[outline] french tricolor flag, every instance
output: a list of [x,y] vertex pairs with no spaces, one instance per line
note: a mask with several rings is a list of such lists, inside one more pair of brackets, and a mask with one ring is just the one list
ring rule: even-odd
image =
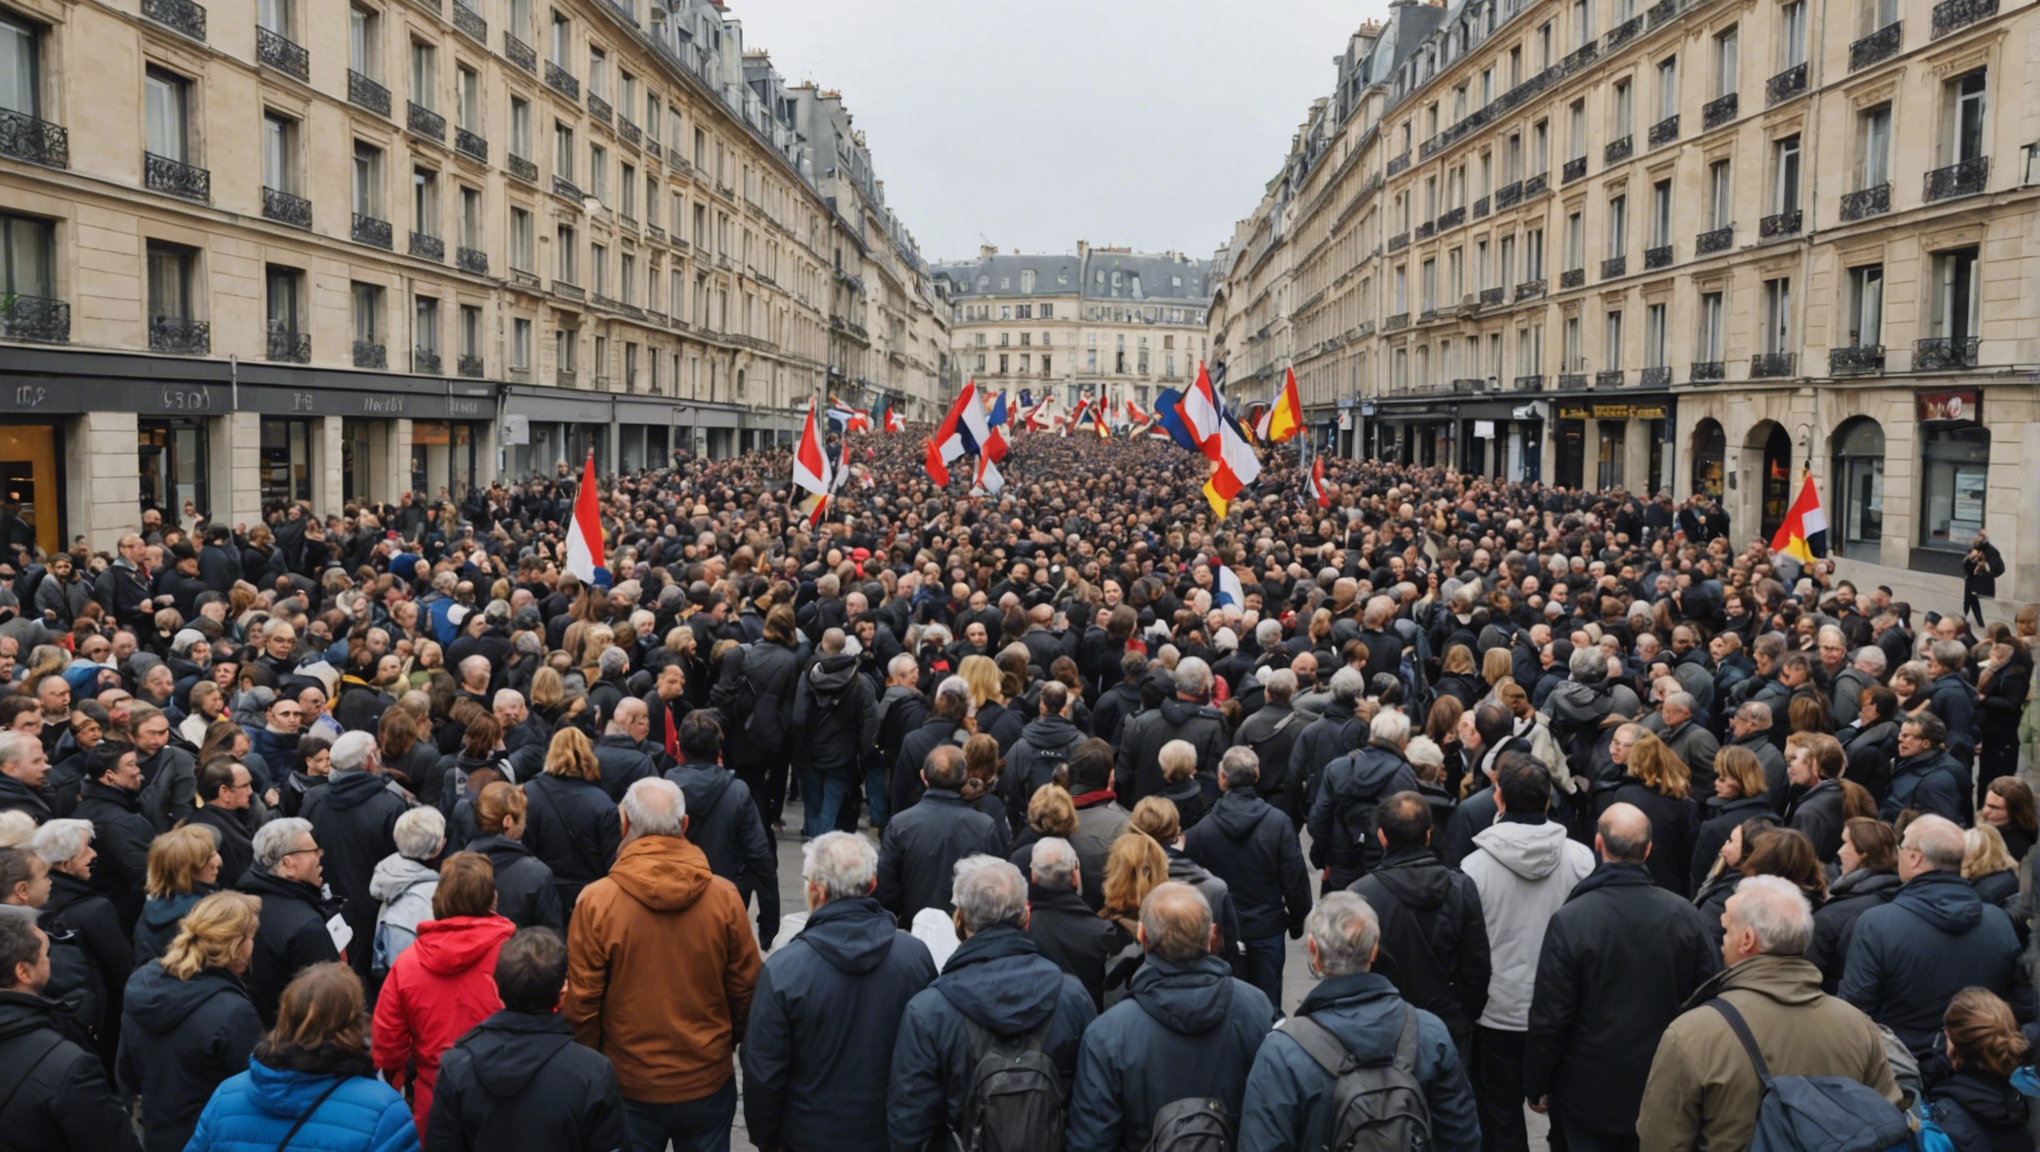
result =
[[606,588],[611,585],[612,578],[607,568],[602,530],[600,523],[594,455],[591,449],[585,464],[583,475],[576,497],[566,543],[566,568],[583,583]]

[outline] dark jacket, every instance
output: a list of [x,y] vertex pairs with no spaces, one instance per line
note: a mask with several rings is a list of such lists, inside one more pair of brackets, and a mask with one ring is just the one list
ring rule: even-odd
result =
[[523,785],[528,798],[523,842],[552,871],[561,910],[569,917],[582,888],[607,874],[622,843],[618,810],[597,783],[543,773]]
[[751,1141],[765,1148],[780,1145],[795,1151],[839,1149],[849,1152],[885,1152],[885,1099],[899,1021],[909,1002],[937,977],[927,946],[899,927],[874,898],[835,899],[814,911],[802,931],[764,963],[755,988],[741,1058],[746,1123]]
[[1400,791],[1416,791],[1417,783],[1413,769],[1397,749],[1373,742],[1328,763],[1309,809],[1308,826],[1312,838],[1311,861],[1314,866],[1329,867],[1328,890],[1347,887],[1360,878],[1380,855],[1380,845],[1373,835],[1373,810],[1386,797]]
[[1065,1147],[1071,1152],[1135,1152],[1148,1144],[1152,1119],[1166,1105],[1184,1098],[1218,1099],[1231,1117],[1239,1117],[1249,1070],[1276,1014],[1264,993],[1234,976],[1228,963],[1209,953],[1180,964],[1149,954],[1132,978],[1129,995],[1096,1019],[1084,1033],[1068,1118]]
[[957,720],[930,713],[919,726],[905,735],[889,783],[890,817],[894,818],[917,803],[926,789],[921,773],[927,756],[940,746],[950,744],[960,747],[969,736]]
[[334,720],[347,730],[375,732],[383,715],[394,702],[372,685],[350,675],[341,680],[339,693],[330,710]]
[[160,964],[152,961],[137,969],[127,983],[117,1072],[122,1093],[141,1095],[148,1100],[144,1144],[145,1152],[182,1152],[208,1099],[220,1082],[247,1069],[249,1057],[262,1034],[261,1020],[242,980],[227,971],[209,968],[184,981],[169,975]]
[[409,809],[407,801],[392,791],[384,777],[371,771],[332,773],[326,786],[307,795],[300,814],[312,824],[314,837],[323,854],[325,879],[330,890],[344,901],[343,913],[359,944],[348,949],[348,961],[365,980],[372,961],[372,941],[379,902],[369,888],[376,864],[395,851],[394,830],[397,819]]
[[565,922],[556,884],[550,869],[521,842],[499,835],[488,835],[468,842],[462,850],[484,854],[492,864],[497,895],[497,914],[511,921],[518,929],[546,927],[564,935]]
[[1947,751],[1957,762],[1967,765],[1972,758],[1977,745],[1976,716],[1976,693],[1974,687],[1957,672],[1949,672],[1938,677],[1926,688],[1927,708],[1944,722],[1947,732]]
[[600,787],[613,804],[620,804],[629,787],[638,780],[659,775],[652,758],[636,742],[626,735],[611,734],[594,741],[593,748],[600,770]]
[[1391,981],[1404,1000],[1441,1018],[1464,1056],[1469,1049],[1475,1025],[1486,1005],[1492,972],[1488,933],[1479,894],[1469,876],[1444,866],[1429,849],[1391,851],[1370,873],[1350,887],[1375,909],[1380,927],[1380,953],[1372,969]]
[[899,1023],[887,1092],[887,1129],[894,1152],[921,1152],[947,1146],[947,1135],[958,1128],[976,1060],[967,1021],[999,1037],[1012,1037],[1046,1026],[1042,1049],[1056,1067],[1065,1090],[1074,1080],[1081,1036],[1097,1013],[1081,984],[1040,954],[1030,937],[1014,925],[993,925],[963,941],[931,985],[913,997]]
[[1835,880],[1830,888],[1828,899],[1814,913],[1814,934],[1804,957],[1822,970],[1822,989],[1831,995],[1838,988],[1856,922],[1866,910],[1889,902],[1901,889],[1902,883],[1895,871],[1876,871],[1860,868]]
[[0,812],[18,810],[27,812],[38,826],[53,817],[50,805],[41,793],[30,788],[14,777],[0,773]]
[[1434,836],[1434,846],[1446,866],[1457,868],[1474,849],[1473,839],[1478,833],[1493,825],[1499,816],[1494,788],[1491,784],[1471,794],[1458,804],[1444,829]]
[[935,908],[952,913],[951,896],[954,864],[967,856],[980,853],[1004,857],[1007,830],[991,817],[970,807],[955,789],[930,788],[915,806],[892,816],[882,833],[878,864],[876,897],[906,924],[923,908]]
[[1026,930],[1041,953],[1082,984],[1097,1010],[1103,1010],[1105,973],[1108,961],[1130,942],[1125,932],[1112,921],[1099,916],[1073,889],[1047,890],[1030,884],[1030,915]]
[[1786,826],[1804,833],[1812,840],[1818,858],[1824,862],[1836,859],[1840,848],[1845,820],[1842,789],[1838,780],[1823,780],[1789,805],[1786,816]]
[[1970,985],[1986,988],[2006,1000],[2021,1023],[2034,1019],[2033,991],[2013,926],[2002,910],[1986,905],[1956,871],[1933,871],[1912,878],[1887,905],[1869,908],[1857,919],[1838,994],[1893,1031],[1916,1054],[1927,1054],[1940,1027],[1943,1012],[1955,993]]
[[1965,795],[1969,788],[1969,770],[1945,750],[1935,749],[1905,757],[1899,757],[1893,762],[1890,789],[1880,806],[1880,818],[1892,823],[1905,808],[1942,816],[1961,824],[1968,824],[1968,807]]
[[92,891],[87,882],[60,871],[50,875],[51,892],[38,917],[39,924],[51,937],[51,978],[42,995],[74,1005],[74,1017],[100,1040],[103,1054],[111,1056],[119,1033],[123,991],[131,970],[132,946],[111,902]]
[[171,743],[160,749],[153,756],[137,761],[145,782],[138,796],[143,814],[157,832],[168,831],[195,810],[196,767],[193,754]]
[[26,992],[0,991],[0,1099],[0,1132],[5,1132],[8,1146],[45,1152],[136,1152],[139,1148],[126,1110],[108,1083],[103,1065],[59,1004]]
[[1741,738],[1728,740],[1723,746],[1741,746],[1756,755],[1765,772],[1766,786],[1765,798],[1775,813],[1782,817],[1787,799],[1789,781],[1782,753],[1771,738],[1772,729],[1766,729]]
[[1760,816],[1776,817],[1767,796],[1742,797],[1726,803],[1715,809],[1713,815],[1699,826],[1695,835],[1690,866],[1689,891],[1697,895],[1733,829],[1745,821]]
[[1291,777],[1289,769],[1295,747],[1312,721],[1311,717],[1296,710],[1291,702],[1270,702],[1242,721],[1234,736],[1234,745],[1249,747],[1256,753],[1260,767],[1260,778],[1256,786],[1258,793],[1300,825],[1303,813],[1301,781]]
[[205,896],[218,889],[200,884],[191,892],[164,898],[148,898],[132,935],[133,950],[130,970],[160,957],[177,935],[181,919]]
[[1594,792],[1594,811],[1596,819],[1615,803],[1627,803],[1639,808],[1650,820],[1652,846],[1647,868],[1655,883],[1683,898],[1691,894],[1689,867],[1697,834],[1697,807],[1691,798],[1675,799],[1654,791],[1637,778],[1627,776],[1615,787]]
[[189,823],[210,826],[219,837],[218,850],[222,861],[218,876],[220,886],[230,888],[237,884],[253,862],[252,834],[243,822],[246,810],[232,810],[209,805],[199,807],[189,819]]
[[617,1149],[631,1146],[622,1094],[609,1061],[594,1050],[575,1043],[571,1027],[555,1013],[527,1013],[504,1010],[487,1018],[442,1054],[422,1146],[432,1152],[509,1152],[514,1149]]
[[800,654],[793,646],[770,641],[760,641],[747,649],[735,650],[711,694],[711,701],[725,715],[725,761],[733,766],[767,766],[786,763],[794,741],[791,733],[775,752],[760,746],[749,737],[747,723],[760,698],[776,695],[784,716],[791,711],[801,667]]
[[[262,900],[262,908],[247,979],[250,995],[266,1029],[274,1025],[281,993],[297,972],[314,964],[341,959],[326,924],[340,909],[324,899],[319,889],[304,883],[286,880],[258,867],[249,871],[238,888]],[[357,935],[350,943],[350,950],[372,952],[372,936]]]
[[1638,864],[1604,862],[1575,887],[1547,927],[1538,966],[1523,1054],[1525,1096],[1535,1102],[1548,1095],[1553,1108],[1572,1122],[1604,1133],[1634,1132],[1646,1078],[1660,1037],[1696,988],[1721,967],[1721,958],[1692,903],[1656,885],[1648,871]]
[[851,773],[860,767],[864,749],[876,745],[878,729],[875,695],[869,679],[858,675],[857,657],[840,653],[818,657],[800,677],[793,697],[790,721],[799,737],[793,741],[792,762],[808,769],[823,772]]
[[1015,831],[1024,826],[1026,809],[1035,791],[1052,780],[1055,770],[1065,765],[1077,747],[1087,738],[1069,719],[1059,715],[1037,716],[1027,724],[1007,756],[1000,791]]
[[684,762],[665,773],[665,778],[682,788],[689,820],[686,837],[701,849],[713,872],[733,882],[747,907],[754,893],[758,901],[759,937],[769,945],[777,933],[780,917],[777,851],[760,820],[749,787],[731,771],[718,765]]
[[[1406,1012],[1417,1012],[1415,1075],[1423,1090],[1435,1149],[1439,1152],[1473,1152],[1481,1146],[1474,1095],[1448,1030],[1435,1016],[1406,1004],[1384,977],[1371,971],[1329,978],[1311,989],[1299,1009],[1338,1038],[1360,1064],[1387,1062],[1393,1055]],[[1248,1077],[1239,1130],[1239,1148],[1271,1152],[1302,1152],[1323,1147],[1329,1136],[1333,1076],[1279,1028],[1264,1039]]]
[[1980,1069],[1965,1068],[1927,1089],[1926,1094],[1933,1114],[1958,1152],[2030,1152],[2034,1144],[2028,1130],[2028,1101],[2005,1077]]
[[1195,861],[1225,882],[1238,917],[1241,938],[1249,942],[1299,933],[1312,904],[1308,876],[1297,834],[1285,815],[1254,794],[1243,790],[1223,794],[1209,816],[1185,834],[1185,851]]
[[1200,774],[1212,773],[1232,741],[1226,721],[1216,709],[1171,696],[1154,709],[1126,720],[1117,748],[1115,787],[1121,802],[1130,809],[1144,796],[1160,793],[1165,787],[1159,763],[1160,748],[1171,740],[1184,739],[1196,749]]
[[1121,680],[1100,693],[1092,714],[1092,734],[1110,741],[1117,747],[1119,734],[1125,721],[1131,719],[1140,710],[1140,692],[1137,684]]
[[98,854],[91,868],[91,889],[111,901],[119,918],[124,938],[132,932],[144,901],[148,850],[156,832],[141,812],[139,794],[89,779],[83,787],[83,797],[73,815],[77,819],[90,821],[94,827],[93,843]]

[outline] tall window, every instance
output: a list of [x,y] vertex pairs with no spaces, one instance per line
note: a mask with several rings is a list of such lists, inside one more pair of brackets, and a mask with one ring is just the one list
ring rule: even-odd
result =
[[159,68],[149,67],[145,74],[146,148],[151,154],[181,163],[190,163],[189,108],[191,85],[187,79]]
[[578,284],[576,234],[574,227],[564,225],[559,225],[556,236],[556,278],[567,284]]
[[383,154],[381,149],[360,140],[354,143],[353,182],[353,211],[360,216],[378,219],[383,219]]
[[588,287],[597,294],[606,294],[608,278],[608,250],[606,245],[591,243],[590,277]]
[[620,209],[621,215],[628,219],[635,219],[637,215],[637,199],[638,184],[635,166],[628,163],[622,163],[619,184],[621,198]]
[[1585,243],[1583,213],[1575,211],[1568,214],[1566,237],[1566,271],[1583,269],[1585,262],[1584,247]]
[[1806,5],[1804,0],[1791,0],[1780,7],[1780,46],[1782,57],[1780,62],[1783,69],[1789,69],[1806,62]]
[[481,114],[482,98],[478,72],[461,65],[456,71],[456,127],[479,134],[482,130]]
[[1718,291],[1702,293],[1699,302],[1695,356],[1702,362],[1716,362],[1722,358],[1723,319],[1723,294]]
[[438,173],[429,169],[415,169],[413,183],[414,230],[421,235],[429,237],[440,236]]
[[1858,188],[1865,190],[1890,183],[1891,122],[1891,108],[1888,104],[1866,110],[1859,114]]
[[1708,209],[1707,226],[1710,231],[1730,227],[1733,193],[1731,161],[1724,159],[1710,163],[1708,175]]
[[361,7],[350,7],[350,69],[372,80],[380,77],[380,44],[382,24],[380,13]]
[[0,12],[0,108],[33,118],[41,118],[40,85],[40,50],[43,32],[41,26],[20,19],[8,13]]
[[601,48],[590,46],[587,79],[587,90],[589,95],[594,96],[606,97],[607,55]]
[[265,112],[263,124],[264,159],[264,185],[269,188],[293,195],[300,195],[299,166],[299,125],[296,120],[273,112]]
[[1544,279],[1545,273],[1543,264],[1544,254],[1544,232],[1542,228],[1531,228],[1525,232],[1524,259],[1524,270],[1525,280],[1533,282]]
[[1663,303],[1646,305],[1646,319],[1644,368],[1662,368],[1668,366],[1668,306]]
[[481,357],[482,333],[482,311],[478,306],[464,305],[460,307],[461,342],[459,347],[463,356],[477,358]]
[[268,331],[273,334],[295,336],[308,330],[308,323],[303,296],[303,270],[277,265],[268,265],[266,269],[266,306]]
[[530,0],[506,0],[506,29],[521,41],[528,40],[530,36],[531,16],[532,11]]
[[551,16],[551,32],[550,55],[551,62],[564,69],[570,68],[572,60],[572,21],[555,10]]
[[1612,259],[1619,259],[1625,257],[1627,228],[1626,195],[1612,196],[1609,202],[1607,249],[1606,257]]
[[415,298],[414,317],[414,346],[418,352],[436,356],[440,347],[439,318],[439,300],[419,295]]
[[509,150],[512,154],[528,160],[533,156],[532,145],[532,116],[530,102],[513,96],[510,103],[511,114]]
[[555,137],[554,173],[556,177],[571,182],[574,176],[575,168],[574,138],[573,129],[564,123],[556,122]]
[[1947,163],[1957,164],[1982,158],[1987,154],[1985,135],[1986,89],[1986,72],[1978,69],[1947,84],[1951,107],[1950,133],[1947,138]]
[[1631,82],[1625,79],[1616,82],[1613,92],[1613,111],[1614,121],[1611,134],[1613,138],[1618,140],[1631,135],[1633,130],[1633,95]]
[[0,213],[0,287],[9,296],[46,298],[56,298],[54,271],[55,236],[53,224],[45,220]]
[[1764,313],[1765,329],[1763,334],[1764,352],[1775,354],[1789,353],[1793,350],[1791,342],[1791,287],[1789,278],[1778,278],[1764,281]]
[[1569,128],[1570,156],[1575,159],[1584,158],[1588,152],[1585,101],[1584,98],[1573,101],[1568,112]]
[[513,269],[530,272],[535,270],[535,235],[533,214],[527,209],[513,206],[510,211],[509,252],[510,265]]
[[1929,322],[1931,336],[1941,339],[1962,340],[1977,334],[1979,317],[1979,253],[1977,248],[1969,247],[1937,253],[1933,258],[1934,283],[1930,287],[1931,293]]
[[1799,207],[1800,185],[1800,138],[1796,135],[1774,142],[1774,211],[1780,213],[1789,212]]
[[1737,27],[1731,26],[1715,36],[1714,96],[1718,98],[1737,92],[1738,76],[1738,56],[1739,40]]
[[437,83],[436,48],[429,44],[414,41],[411,45],[411,99],[422,108],[436,109],[436,87]]
[[258,0],[258,27],[288,39],[294,39],[291,7],[291,0]]
[[1578,316],[1565,318],[1563,332],[1562,369],[1571,372],[1585,371],[1587,365],[1583,349],[1582,321]]
[[525,318],[517,318],[512,321],[509,353],[512,369],[523,371],[529,370],[532,344],[533,330],[532,321]]
[[606,200],[608,187],[607,175],[608,161],[606,149],[598,144],[591,144],[589,179],[590,194],[598,201]]
[[1606,338],[1606,369],[1619,372],[1624,366],[1624,316],[1621,310],[1610,310],[1606,315],[1604,331]]
[[1672,243],[1672,181],[1667,180],[1654,183],[1652,191],[1651,247],[1662,247]]
[[361,282],[353,282],[351,286],[351,296],[354,339],[359,343],[369,345],[383,344],[382,304],[384,289],[378,286]]
[[148,311],[152,319],[189,320],[195,318],[197,253],[193,250],[179,245],[150,241],[147,246],[148,292]]
[[1881,322],[1883,287],[1883,270],[1881,265],[1865,265],[1849,269],[1850,296],[1848,301],[1849,345],[1859,347],[1875,346],[1881,343]]
[[460,213],[460,233],[458,240],[460,246],[477,251],[482,248],[482,193],[479,189],[463,186],[459,189]]
[[1658,119],[1662,120],[1676,115],[1679,110],[1679,97],[1677,59],[1673,56],[1660,61],[1657,67]]

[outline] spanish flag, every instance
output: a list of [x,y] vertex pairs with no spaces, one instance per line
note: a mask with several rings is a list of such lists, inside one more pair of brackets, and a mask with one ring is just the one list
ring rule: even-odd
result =
[[1775,559],[1791,561],[1795,568],[1827,554],[1827,519],[1809,468],[1805,472],[1803,488],[1790,508],[1770,544]]
[[1294,437],[1302,427],[1300,397],[1292,368],[1285,371],[1285,383],[1263,419],[1261,439],[1268,444],[1282,443]]

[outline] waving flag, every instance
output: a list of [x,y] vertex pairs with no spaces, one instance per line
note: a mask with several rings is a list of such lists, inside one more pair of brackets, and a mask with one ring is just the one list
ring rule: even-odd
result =
[[1215,559],[1213,561],[1214,586],[1213,607],[1222,607],[1229,604],[1244,611],[1245,606],[1245,593],[1242,583],[1234,569]]
[[1180,447],[1193,452],[1201,451],[1201,445],[1185,425],[1182,414],[1182,394],[1173,389],[1164,389],[1158,395],[1154,412],[1155,425]]
[[1201,363],[1195,382],[1183,396],[1177,408],[1190,439],[1210,460],[1220,460],[1219,431],[1224,423],[1210,378]]
[[1262,469],[1258,456],[1232,421],[1221,421],[1219,430],[1215,436],[1219,452],[1215,458],[1217,466],[1204,488],[1207,501],[1221,520],[1227,515],[1230,502],[1238,493],[1257,479]]
[[817,427],[815,407],[811,400],[802,435],[793,460],[793,485],[811,493],[816,499],[807,504],[810,526],[819,522],[836,479],[836,470],[831,466],[821,434]]
[[585,584],[607,588],[611,583],[611,575],[607,569],[603,537],[599,516],[599,505],[593,450],[586,459],[581,482],[576,494],[572,518],[566,541],[565,568]]
[[851,409],[845,424],[845,432],[870,432],[872,425],[869,409]]
[[885,412],[883,423],[884,432],[893,433],[906,431],[906,423],[897,408],[888,407]]
[[1804,484],[1798,497],[1790,507],[1771,544],[1775,560],[1792,563],[1795,579],[1798,567],[1827,554],[1827,520],[1810,470],[1804,471]]
[[1294,437],[1302,427],[1302,416],[1298,388],[1292,368],[1285,372],[1285,382],[1274,403],[1270,405],[1257,430],[1259,438],[1265,443],[1282,443]]
[[1031,396],[1031,389],[1027,388],[1021,388],[1019,396],[1019,407],[1024,410],[1033,409],[1034,402]]
[[1005,486],[1003,475],[990,457],[980,455],[973,489],[974,493],[995,497]]
[[1006,396],[1003,390],[996,397],[987,421],[989,435],[987,439],[987,453],[994,461],[1005,458],[1010,442],[1011,428]]
[[926,469],[932,481],[939,486],[947,486],[951,480],[947,465],[964,455],[966,450],[962,428],[965,410],[974,403],[975,390],[973,384],[967,381],[932,438],[927,441]]
[[1145,425],[1152,418],[1136,406],[1131,399],[1126,399],[1124,403],[1128,421],[1134,425]]
[[1092,404],[1090,414],[1092,425],[1098,435],[1102,439],[1109,438],[1111,433],[1106,416],[1106,403],[1101,395]]
[[983,455],[990,454],[995,461],[1003,457],[1003,442],[995,444],[987,414],[983,392],[975,388],[974,382],[967,382],[964,393],[967,398],[958,414],[957,432],[961,436],[963,451],[968,454]]
[[1319,508],[1327,508],[1331,505],[1332,490],[1325,479],[1323,460],[1321,456],[1313,461],[1310,480],[1310,488],[1316,504]]

